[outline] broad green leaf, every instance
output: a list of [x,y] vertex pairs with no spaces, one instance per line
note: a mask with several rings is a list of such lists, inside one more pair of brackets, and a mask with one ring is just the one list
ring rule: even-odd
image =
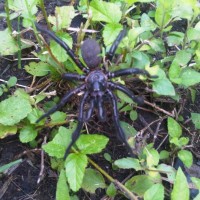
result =
[[49,16],[48,18],[49,22],[55,26],[57,30],[61,30],[63,28],[69,28],[70,25],[72,20],[75,16],[75,11],[73,6],[63,6],[61,7],[56,7],[55,10],[55,16]]
[[116,24],[117,23],[121,20],[122,14],[121,9],[120,11],[120,6],[114,3],[106,2],[104,1],[95,0],[91,1],[89,9],[91,13],[92,17],[92,21],[102,21],[104,22]]
[[200,179],[195,177],[191,177],[192,182],[194,183],[198,190],[200,190]]
[[129,6],[137,2],[146,3],[150,2],[154,2],[156,0],[123,0],[127,3],[128,3]]
[[175,90],[173,86],[170,81],[166,78],[160,79],[161,78],[157,79],[153,82],[152,86],[153,84],[153,91],[160,95],[171,96],[175,96]]
[[[117,91],[117,95],[122,101],[130,104],[134,102],[131,98],[124,93],[118,90]],[[124,110],[123,109],[123,111],[124,111]]]
[[16,124],[26,117],[31,111],[31,106],[29,101],[20,97],[16,96],[13,96],[1,102],[0,103],[0,123],[4,125],[12,125]]
[[137,132],[134,127],[127,123],[128,122],[120,121],[120,124],[127,138],[130,137],[131,137],[135,136]]
[[120,168],[125,169],[135,169],[136,171],[141,170],[143,169],[140,163],[139,164],[139,160],[134,158],[124,158],[117,160],[113,163]]
[[151,177],[147,175],[137,175],[133,177],[126,182],[125,185],[130,191],[135,193],[140,196],[143,196],[146,191],[154,185],[154,179]]
[[178,152],[178,156],[180,159],[188,169],[189,168],[192,166],[193,162],[193,157],[191,152],[186,150],[181,150]]
[[[55,41],[51,40],[50,45],[51,50],[54,56],[61,62],[65,62],[68,58],[69,57],[65,50],[57,43]],[[60,33],[56,35],[61,39],[71,48],[72,48],[72,39],[70,35],[66,33]]]
[[66,116],[66,113],[58,111],[57,111],[51,115],[51,122],[54,123],[58,123],[65,122],[67,114]]
[[157,166],[157,170],[160,170],[161,173],[165,173],[166,174],[169,181],[174,182],[176,174],[176,171],[172,166],[164,164],[161,164]]
[[102,135],[93,134],[91,135],[82,134],[77,141],[76,144],[78,148],[81,152],[81,153],[88,154],[92,154],[101,152],[106,146],[109,140],[108,138]]
[[189,138],[185,137],[177,138],[179,137],[172,137],[174,138],[170,139],[170,143],[172,143],[179,147],[180,148],[188,144],[189,140]]
[[138,115],[136,111],[134,110],[133,109],[130,113],[130,118],[133,122],[134,121],[137,119]]
[[167,122],[168,132],[171,137],[180,137],[182,134],[182,129],[180,125],[176,122],[177,121],[172,118],[170,117],[169,116]]
[[179,84],[181,84],[181,77],[180,79],[181,68],[178,63],[174,62],[173,62],[170,67],[169,72],[169,77],[172,82]]
[[103,38],[105,46],[107,47],[112,45],[114,41],[117,37],[120,32],[123,28],[122,25],[117,23],[118,24],[114,24],[113,23],[109,24],[106,24],[104,27],[103,34]]
[[191,117],[192,121],[194,124],[196,129],[200,129],[200,114],[198,113],[191,113]]
[[37,136],[37,131],[34,126],[24,126],[20,131],[19,138],[22,143],[26,143],[31,141],[35,139]]
[[179,65],[183,67],[187,65],[187,64],[190,60],[192,56],[192,54],[186,50],[181,50],[177,52],[175,57],[174,62],[178,63]]
[[165,48],[163,41],[164,40],[159,39],[155,39],[155,38],[151,40],[147,43],[151,46],[151,47],[153,51],[158,52],[164,53],[166,51]]
[[168,151],[164,150],[163,149],[160,153],[160,159],[168,159],[170,154]]
[[17,133],[17,126],[7,126],[0,124],[0,139],[2,139],[10,135],[13,135]]
[[16,42],[9,31],[8,27],[7,29],[3,30],[5,31],[0,31],[1,44],[0,47],[0,54],[1,56],[12,55],[18,51],[19,50]]
[[146,13],[143,13],[141,17],[141,27],[143,27],[147,30],[154,31],[157,27],[157,26]]
[[200,73],[192,69],[188,68],[184,69],[186,70],[183,70],[180,76],[181,80],[181,84],[185,86],[185,87],[189,87],[194,85],[200,83]]
[[144,152],[146,156],[147,164],[148,167],[152,167],[158,165],[159,161],[159,157],[160,159],[158,151],[154,150],[156,149],[151,148],[151,149],[146,148],[145,147]]
[[163,185],[159,184],[154,184],[156,185],[151,186],[151,188],[150,188],[145,192],[144,196],[144,200],[164,200],[164,189]]
[[171,14],[172,10],[173,0],[167,0],[169,1],[163,0],[158,0],[157,2],[157,6],[155,14],[155,20],[158,25],[163,29],[170,21],[171,19]]
[[117,190],[114,184],[112,183],[107,187],[106,194],[110,197],[115,197],[116,193],[117,195]]
[[184,34],[185,33],[179,32],[173,31],[175,32],[170,32],[167,38],[168,47],[169,46],[179,45],[183,42]]
[[24,160],[20,159],[17,159],[19,160],[16,160],[7,164],[6,164],[2,166],[0,166],[0,173],[3,173],[4,172],[15,165],[19,164]]
[[47,75],[50,71],[49,67],[50,67],[48,63],[40,62],[38,63],[34,62],[30,62],[28,66],[27,64],[25,67],[25,70],[30,74],[34,76],[38,76],[38,77]]
[[90,193],[94,194],[97,188],[102,188],[102,189],[106,187],[105,181],[101,173],[96,170],[89,168],[87,169],[86,169],[83,180],[81,188],[82,188],[86,191]]
[[75,192],[79,190],[81,187],[83,180],[84,175],[85,173],[85,169],[87,165],[88,161],[87,160],[87,156],[83,154],[79,153],[71,153],[67,158],[65,164],[66,173],[67,179],[71,189]]
[[200,30],[195,28],[192,28],[192,27],[188,29],[187,32],[187,36],[189,41],[194,41],[192,40],[199,41],[200,39]]
[[59,200],[70,200],[69,191],[67,183],[66,183],[67,181],[65,173],[66,172],[62,169],[60,172],[59,178],[57,183],[56,194],[56,199]]
[[59,158],[63,158],[67,147],[71,140],[71,135],[74,129],[68,129],[64,127],[61,126],[58,131],[58,132],[54,138],[53,140],[42,146],[42,147],[46,153],[47,152],[50,156],[53,156]]
[[[32,124],[36,124],[36,122],[42,114],[45,114],[40,110],[35,108],[28,114],[27,118],[30,122]],[[37,124],[40,125],[40,123]]]
[[181,168],[179,168],[177,172],[176,178],[175,181],[171,195],[171,199],[174,200],[189,200],[189,190],[187,180]]

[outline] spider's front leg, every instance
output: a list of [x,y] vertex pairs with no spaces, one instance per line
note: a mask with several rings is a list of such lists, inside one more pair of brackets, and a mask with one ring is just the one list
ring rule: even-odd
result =
[[81,100],[79,111],[78,119],[78,123],[76,128],[74,132],[72,134],[72,139],[66,150],[64,157],[64,161],[66,159],[67,155],[68,155],[71,148],[76,141],[80,135],[81,130],[85,121],[84,116],[84,106],[86,102],[88,96],[88,92],[86,91],[82,99]]
[[46,113],[39,118],[36,122],[37,123],[39,122],[46,117],[47,117],[53,113],[58,110],[66,104],[66,103],[69,99],[69,98],[75,94],[77,94],[85,89],[85,84],[82,84],[82,85],[76,88],[71,90],[67,93],[64,96],[58,104],[53,107]]
[[121,126],[120,125],[119,118],[119,114],[117,108],[117,100],[115,95],[108,89],[107,90],[107,91],[111,99],[113,106],[113,114],[114,114],[113,116],[115,128],[117,129],[118,135],[120,139],[126,146],[126,147],[129,151],[132,157],[136,157],[135,156],[133,152],[132,149],[128,143],[126,139],[125,133],[124,132]]

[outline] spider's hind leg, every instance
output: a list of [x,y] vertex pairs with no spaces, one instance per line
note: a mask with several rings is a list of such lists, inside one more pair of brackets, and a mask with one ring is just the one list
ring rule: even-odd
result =
[[132,157],[136,157],[136,155],[134,154],[132,149],[128,143],[126,139],[125,133],[124,132],[120,124],[119,120],[119,116],[117,108],[117,103],[116,96],[108,89],[107,91],[111,99],[113,106],[113,108],[114,116],[113,116],[115,128],[117,129],[118,134],[119,138],[125,145],[127,149],[130,153],[130,154]]

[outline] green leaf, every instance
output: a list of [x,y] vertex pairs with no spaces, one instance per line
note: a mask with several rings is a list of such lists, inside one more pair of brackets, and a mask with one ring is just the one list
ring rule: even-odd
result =
[[83,180],[81,188],[82,188],[86,191],[90,193],[94,194],[97,188],[106,188],[106,186],[105,181],[101,173],[96,170],[89,168],[87,169],[86,169]]
[[174,138],[170,139],[170,143],[173,143],[174,144],[180,148],[188,144],[189,140],[189,138],[185,137],[178,138],[176,137],[172,137]]
[[54,123],[58,123],[65,122],[67,114],[66,116],[66,113],[58,111],[57,111],[51,115],[51,122]]
[[200,129],[200,114],[198,113],[191,113],[191,117],[192,121],[194,124],[196,129]]
[[134,102],[131,98],[124,93],[118,90],[117,91],[117,96],[123,101],[130,104]]
[[[68,58],[69,57],[65,50],[57,43],[53,40],[51,40],[50,45],[51,50],[54,56],[61,62],[65,62]],[[72,39],[70,35],[66,33],[60,33],[56,35],[61,39],[71,48],[72,48]]]
[[15,76],[11,76],[8,81],[7,84],[8,87],[12,87],[16,85],[17,82],[17,78]]
[[178,152],[178,156],[182,162],[183,162],[186,167],[190,168],[192,166],[193,162],[193,157],[191,152],[186,150],[181,150]]
[[179,32],[173,31],[175,32],[170,32],[167,38],[168,47],[169,46],[179,45],[183,42],[184,34],[185,33]]
[[195,177],[191,177],[192,182],[194,183],[198,190],[200,190],[200,179]]
[[133,109],[130,113],[130,118],[133,122],[134,121],[137,119],[138,115],[136,111],[134,110]]
[[4,125],[12,125],[16,124],[21,120],[25,118],[31,111],[31,106],[29,101],[20,97],[14,96],[11,97],[1,102],[0,103],[0,123]]
[[55,10],[55,16],[49,16],[48,18],[49,22],[53,24],[55,27],[56,25],[56,30],[61,30],[63,28],[67,28],[65,29],[69,28],[70,25],[72,20],[75,16],[75,11],[73,6],[63,6],[61,7],[56,7]]
[[150,2],[154,2],[156,0],[124,0],[127,4],[128,2],[129,7],[130,6],[135,3],[137,2],[146,3]]
[[74,130],[75,129],[68,129],[64,127],[60,126],[58,132],[56,135],[53,139],[53,140],[42,146],[42,147],[46,153],[47,152],[50,156],[53,156],[59,158],[63,158],[67,147],[68,145],[71,141],[71,135]]
[[4,172],[15,165],[16,165],[22,162],[24,160],[21,159],[17,159],[19,160],[16,160],[7,164],[6,164],[2,166],[0,166],[0,173],[3,173]]
[[184,69],[186,70],[183,70],[180,76],[181,80],[181,84],[185,86],[185,87],[189,87],[194,85],[200,83],[200,73],[192,69],[188,68]]
[[181,50],[177,52],[175,57],[174,62],[178,63],[179,65],[183,67],[187,65],[187,64],[190,60],[192,56],[192,54],[186,50]]
[[176,171],[172,166],[164,164],[161,164],[157,166],[157,170],[159,170],[162,172],[160,173],[165,173],[166,174],[169,181],[174,182],[176,174]]
[[[27,118],[30,122],[32,124],[36,124],[36,122],[41,115],[42,117],[42,114],[45,114],[40,110],[35,108],[28,114]],[[44,123],[38,123],[38,125],[42,124]]]
[[163,149],[160,153],[160,159],[168,159],[170,154],[168,151],[164,150]]
[[143,169],[140,163],[139,164],[139,160],[134,158],[124,158],[117,160],[113,163],[120,168],[125,169],[135,169],[136,171],[141,170]]
[[37,132],[34,126],[24,126],[20,131],[19,138],[22,143],[25,143],[29,142],[33,140],[37,137]]
[[102,1],[97,0],[93,0],[90,4],[90,7],[89,7],[92,17],[92,21],[99,21],[116,24],[117,23],[121,20],[122,14],[121,9],[120,11],[120,6],[118,4]]
[[65,163],[66,173],[67,179],[71,189],[75,192],[79,190],[81,187],[83,180],[84,175],[85,173],[85,169],[87,165],[88,161],[87,160],[87,156],[83,154],[79,153],[71,153],[67,158]]
[[56,199],[59,200],[70,200],[69,191],[67,183],[66,183],[67,181],[65,173],[66,172],[62,169],[60,172],[59,178],[57,183],[56,194]]
[[143,27],[147,30],[154,31],[157,27],[157,26],[146,13],[143,13],[141,17],[141,27]]
[[124,131],[127,138],[130,137],[132,137],[136,135],[137,133],[137,132],[134,127],[133,128],[130,124],[126,123],[128,122],[120,121],[120,124],[123,130]]
[[155,39],[155,38],[151,40],[147,43],[151,46],[151,47],[153,51],[164,53],[166,51],[165,48],[163,41],[164,40],[159,39]]
[[13,135],[17,133],[17,126],[7,126],[0,124],[0,139],[2,139],[10,135]]
[[155,14],[155,19],[156,23],[160,26],[161,29],[165,28],[166,25],[170,22],[171,18],[171,14],[172,10],[173,0],[167,0],[169,1],[162,0],[158,0],[157,3],[157,8]]
[[108,138],[102,135],[93,134],[91,135],[82,134],[77,141],[76,144],[78,148],[81,152],[81,153],[86,154],[92,154],[101,152],[106,146],[109,140]]
[[0,31],[1,44],[0,47],[0,54],[1,56],[12,55],[18,51],[19,50],[16,42],[9,31],[8,27],[7,29],[3,30],[5,31]]
[[110,197],[115,197],[116,193],[117,195],[117,190],[114,184],[112,183],[107,187],[106,194]]
[[182,129],[180,125],[176,122],[177,121],[172,118],[170,117],[169,116],[167,122],[168,132],[171,137],[180,137],[182,134]]
[[40,62],[38,63],[34,62],[30,62],[32,63],[28,63],[30,64],[25,66],[25,70],[30,74],[34,76],[38,76],[38,77],[47,75],[50,71],[49,67],[50,67],[48,63]]
[[163,185],[159,184],[154,184],[156,185],[151,186],[151,188],[150,188],[145,192],[144,196],[144,200],[164,200],[164,189]]
[[181,168],[179,168],[177,172],[176,178],[173,189],[171,195],[171,199],[174,200],[189,200],[189,190],[187,180]]
[[106,47],[111,46],[109,45],[113,45],[112,44],[117,37],[120,32],[123,28],[122,25],[117,23],[117,24],[110,23],[112,24],[107,24],[104,26],[103,35],[104,43]]
[[159,161],[159,157],[160,159],[158,151],[152,148],[151,149],[145,148],[144,150],[144,154],[145,152],[147,162],[147,166],[150,167],[158,165]]
[[157,78],[153,83],[152,86],[153,84],[153,92],[154,90],[157,94],[161,95],[170,96],[175,96],[175,91],[173,86],[170,81],[166,78],[160,79],[160,76],[158,80]]
[[200,39],[200,30],[198,30],[194,28],[193,29],[192,27],[188,29],[187,32],[187,36],[189,41],[194,41],[192,40],[196,41],[199,41]]
[[140,196],[143,196],[146,191],[154,185],[154,181],[153,178],[147,175],[137,175],[133,177],[126,182],[125,185],[130,191],[135,193]]

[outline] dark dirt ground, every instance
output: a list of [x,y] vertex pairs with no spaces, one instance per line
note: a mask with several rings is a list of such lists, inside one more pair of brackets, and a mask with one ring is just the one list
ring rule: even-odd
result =
[[[20,143],[17,136],[10,136],[0,141],[0,166],[4,165],[17,159],[21,158],[24,160],[18,166],[5,174],[0,176],[0,200],[54,200],[57,180],[57,173],[51,169],[48,156],[45,156],[45,166],[43,177],[40,183],[38,185],[37,183],[41,169],[41,153],[40,149],[32,149],[27,145]],[[181,113],[184,119],[183,127],[184,135],[190,138],[190,147],[187,148],[193,152],[195,160],[193,167],[188,171],[193,173],[192,176],[200,177],[199,170],[200,172],[200,149],[199,132],[195,131],[194,127],[190,119],[190,113],[195,112],[200,113],[200,87],[197,85],[197,97],[195,103],[191,103],[189,95],[182,91],[182,98],[180,102],[176,103],[170,99],[164,98],[160,98],[150,99],[148,93],[143,89],[142,94],[145,95],[148,102],[155,102],[159,108],[171,113]],[[165,114],[157,108],[153,108],[152,106],[145,105],[137,108],[138,116],[138,120],[133,123],[125,113],[121,113],[120,117],[123,121],[127,121],[135,127],[139,134],[138,148],[144,142],[154,142],[156,148],[160,150],[168,148],[168,138],[167,134]],[[112,114],[108,113],[108,121],[101,123],[94,118],[87,124],[90,133],[93,133],[97,131],[109,137],[110,141],[103,153],[108,153],[110,154],[113,160],[125,157],[128,153],[124,146],[123,147],[116,137],[114,127],[111,126],[112,122],[111,115]],[[10,76],[16,76],[18,79],[18,84],[29,86],[33,78],[22,69],[18,69],[17,65],[17,61],[10,61],[17,57],[14,56],[10,56],[5,58],[0,58],[0,80],[8,80]],[[113,177],[120,181],[122,181],[128,177],[132,172],[125,170],[114,171],[110,163],[103,158],[103,154],[100,154],[90,157]],[[97,190],[95,195],[90,195],[83,191],[78,192],[79,199],[102,200],[110,199],[105,196],[105,190]],[[55,1],[51,0],[46,6],[47,11],[49,14],[53,13],[56,5],[61,5],[65,4],[64,1]],[[0,19],[0,30],[3,30],[6,26],[5,19]],[[142,84],[131,81],[126,84],[132,89],[133,84],[137,84],[139,89]],[[22,57],[28,57],[31,50],[27,50],[23,52]],[[2,12],[4,8],[4,1],[0,1],[0,12]],[[30,62],[29,59],[21,62],[23,66]],[[117,197],[114,199],[125,199],[121,197]],[[1,100],[7,97],[6,95],[1,98]],[[74,109],[74,114],[77,112]]]

